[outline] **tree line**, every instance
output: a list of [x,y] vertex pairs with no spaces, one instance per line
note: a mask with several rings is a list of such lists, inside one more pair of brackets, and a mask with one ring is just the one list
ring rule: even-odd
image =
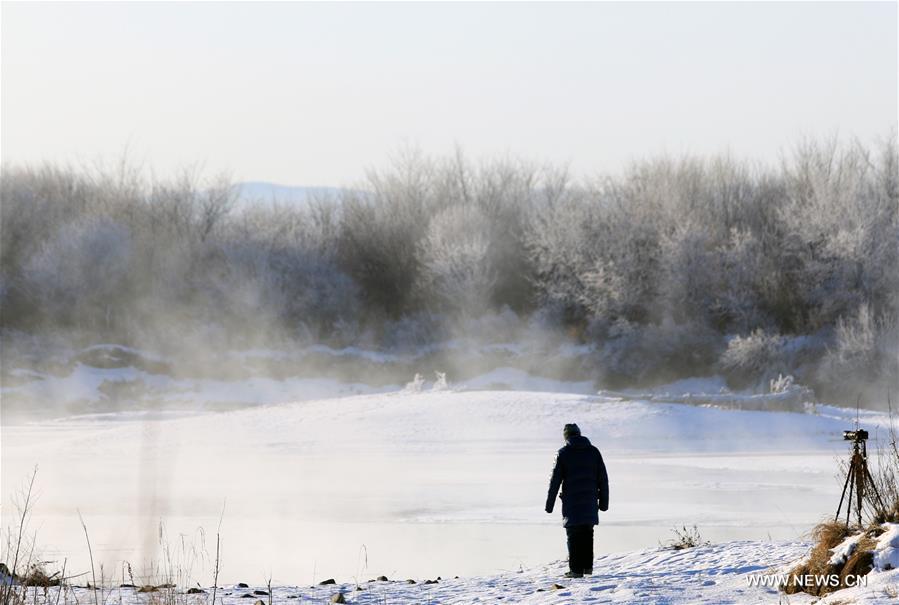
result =
[[833,141],[802,141],[777,165],[767,166],[726,157],[658,157],[636,162],[619,174],[578,180],[565,169],[510,159],[472,162],[460,152],[441,158],[406,152],[353,188],[301,204],[237,203],[239,192],[226,178],[204,179],[191,170],[167,180],[150,178],[125,162],[111,170],[84,170],[60,165],[4,166],[0,175],[0,320],[4,333],[54,334],[129,344],[193,333],[238,347],[256,342],[301,341],[402,350],[446,340],[473,320],[502,312],[592,345],[596,375],[609,384],[638,384],[719,371],[738,384],[760,384],[786,370],[835,397],[845,395],[846,385],[899,377],[897,314],[899,310],[899,166],[895,136],[878,146]]

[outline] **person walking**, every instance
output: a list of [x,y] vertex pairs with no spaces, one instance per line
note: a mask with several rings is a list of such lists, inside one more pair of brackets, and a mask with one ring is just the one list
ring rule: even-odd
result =
[[607,511],[609,495],[608,475],[600,452],[581,432],[577,424],[565,424],[563,434],[566,444],[558,451],[549,486],[545,507],[546,513],[552,513],[557,495],[561,487],[563,525],[566,529],[569,558],[569,570],[564,577],[577,578],[593,572],[593,529],[598,523],[598,511]]

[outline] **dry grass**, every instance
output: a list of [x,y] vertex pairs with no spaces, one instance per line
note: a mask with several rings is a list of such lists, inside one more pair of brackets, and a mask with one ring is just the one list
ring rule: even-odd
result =
[[[813,545],[809,558],[789,571],[790,581],[783,587],[783,591],[788,594],[803,592],[817,596],[822,596],[849,586],[848,577],[865,575],[871,571],[873,560],[873,550],[876,544],[876,539],[883,531],[879,525],[871,525],[863,530],[848,527],[839,521],[829,521],[818,524],[812,531]],[[853,552],[843,564],[831,565],[832,550],[847,538],[860,532],[864,533]],[[826,583],[802,586],[798,578],[805,576],[830,576],[837,575],[840,579],[839,586],[833,586]]]
[[873,520],[878,523],[889,522],[899,523],[899,423],[893,410],[891,395],[888,391],[887,398],[889,417],[889,426],[885,446],[879,448],[877,452],[877,462],[876,471],[872,473],[876,488],[887,510],[877,511]]
[[800,592],[808,592],[818,597],[831,591],[824,587],[810,586],[803,587],[796,581],[799,577],[807,575],[828,575],[834,572],[829,562],[831,555],[830,551],[838,545],[851,534],[850,529],[842,523],[835,521],[829,521],[817,525],[812,532],[814,546],[808,559],[793,569],[789,573],[791,581],[783,589],[788,594],[794,594]]
[[[5,528],[5,539],[0,550],[0,559],[8,559],[12,568],[0,562],[0,572],[11,579],[10,583],[0,581],[0,605],[82,605],[86,603],[104,605],[114,602],[123,603],[122,589],[146,592],[147,605],[214,605],[215,597],[210,601],[205,592],[189,592],[194,564],[206,562],[205,535],[199,528],[194,541],[188,541],[183,534],[174,545],[168,539],[162,522],[159,528],[159,544],[163,560],[148,566],[147,574],[139,577],[141,589],[136,588],[131,564],[123,561],[122,580],[116,600],[110,581],[115,579],[107,574],[102,563],[95,569],[88,528],[79,511],[78,516],[83,529],[91,567],[87,572],[66,576],[66,560],[59,571],[48,571],[48,564],[53,562],[39,560],[35,554],[36,535],[30,534],[28,526],[35,499],[34,491],[37,468],[14,499],[17,523]],[[85,576],[91,580],[86,585],[87,595],[77,596],[72,580]],[[214,585],[217,585],[220,562],[220,535],[217,533]]]
[[61,572],[47,573],[45,566],[46,562],[37,562],[32,564],[25,575],[21,578],[21,582],[26,586],[45,587],[53,587],[60,586],[62,580],[62,576]]

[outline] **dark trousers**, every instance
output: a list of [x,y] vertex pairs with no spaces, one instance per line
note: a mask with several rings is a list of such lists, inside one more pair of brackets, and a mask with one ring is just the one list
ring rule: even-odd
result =
[[593,565],[593,525],[580,525],[566,528],[569,559],[569,567],[572,572],[581,573],[592,571]]

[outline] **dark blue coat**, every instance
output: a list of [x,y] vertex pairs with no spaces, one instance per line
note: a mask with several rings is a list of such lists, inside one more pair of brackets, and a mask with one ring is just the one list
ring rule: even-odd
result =
[[574,436],[558,451],[549,486],[545,509],[548,514],[553,511],[555,499],[561,487],[562,512],[564,527],[598,524],[598,510],[606,511],[608,507],[609,489],[607,472],[600,452],[585,436]]

